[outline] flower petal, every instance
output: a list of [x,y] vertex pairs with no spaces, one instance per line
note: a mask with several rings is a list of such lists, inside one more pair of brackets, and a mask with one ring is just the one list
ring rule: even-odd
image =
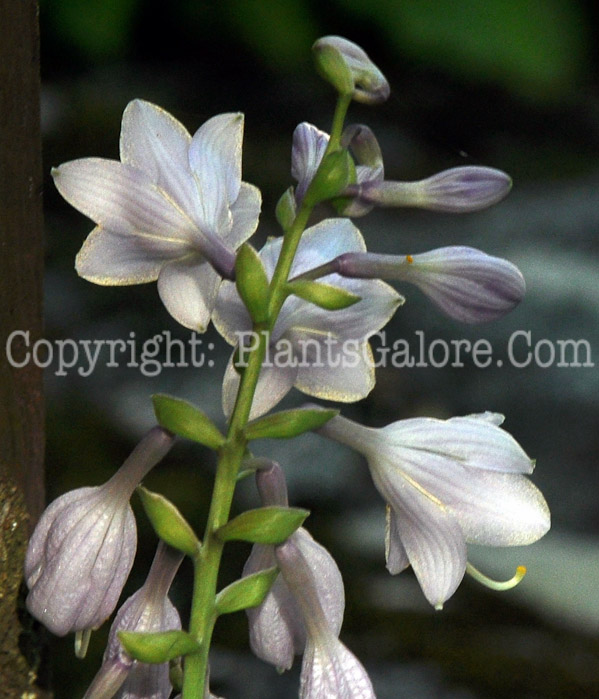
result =
[[117,161],[95,158],[88,158],[67,162],[53,170],[54,181],[61,195],[72,205],[99,225],[116,234],[125,235],[150,236],[181,244],[190,242],[194,224],[142,171]]
[[238,199],[241,183],[241,165],[244,118],[241,113],[229,113],[216,116],[210,119],[201,126],[193,137],[189,151],[189,164],[195,177],[200,197],[199,213],[201,226],[206,228],[206,232],[222,235],[230,230],[232,225],[230,207]]
[[306,122],[301,122],[293,132],[291,174],[298,183],[295,194],[298,202],[302,200],[319,166],[329,142],[329,135],[311,124]]
[[204,332],[210,321],[210,316],[216,300],[220,278],[211,265],[200,256],[192,254],[164,265],[158,278],[158,291],[165,306],[174,319],[185,327],[198,332]]
[[222,236],[227,245],[235,249],[248,239],[255,231],[257,227],[262,203],[261,194],[257,187],[244,182],[242,182],[239,192],[239,196],[231,206],[231,213],[233,218],[231,230]]
[[123,113],[120,142],[120,153],[121,161],[143,171],[154,184],[166,191],[183,210],[191,213],[198,207],[198,194],[194,179],[189,169],[188,152],[192,137],[182,124],[162,108],[140,99],[136,99],[129,103]]
[[411,564],[406,551],[401,541],[398,528],[397,517],[393,509],[387,504],[386,511],[386,526],[385,549],[386,566],[389,572],[393,575],[397,574],[401,572]]
[[[373,435],[373,455],[378,447],[382,446],[380,436],[386,442],[389,448],[398,450],[398,460],[404,469],[404,462],[408,463],[411,475],[429,473],[439,475],[444,472],[454,471],[457,466],[510,473],[533,473],[534,463],[511,435],[488,420],[474,417],[455,417],[447,420],[442,420],[431,418],[415,418],[398,421],[381,429],[377,437]],[[459,475],[460,471],[451,474],[454,478]]]
[[373,478],[384,498],[388,500],[395,511],[398,532],[416,576],[427,599],[435,608],[441,608],[443,604],[456,590],[464,575],[466,566],[466,546],[463,533],[456,518],[438,501],[424,494],[416,487],[406,484],[401,488],[380,484],[380,478],[373,472]]
[[176,241],[141,235],[121,235],[97,226],[85,241],[76,258],[75,266],[79,275],[86,280],[103,285],[123,285],[138,284],[157,280],[162,267],[166,262],[184,256],[188,247]]
[[[263,366],[257,385],[249,418],[254,419],[266,413],[279,402],[292,388],[297,376],[297,367],[282,360],[278,363],[273,361]],[[224,374],[222,396],[224,414],[228,417],[232,414],[239,384],[239,376],[232,364],[233,354]]]
[[335,637],[331,635],[326,641],[320,638],[318,643],[311,639],[307,642],[303,660],[300,684],[300,699],[323,699],[327,698],[360,699],[375,699],[373,687],[365,670],[354,655]]

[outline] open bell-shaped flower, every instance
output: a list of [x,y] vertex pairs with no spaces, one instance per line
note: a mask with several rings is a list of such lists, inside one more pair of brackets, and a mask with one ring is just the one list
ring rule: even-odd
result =
[[338,638],[338,631],[332,628],[323,608],[318,592],[317,581],[321,572],[312,569],[296,541],[290,538],[283,544],[275,548],[275,557],[283,578],[299,608],[306,631],[306,641],[302,664],[299,699],[324,699],[328,697],[341,697],[345,699],[374,699],[375,695],[371,682],[363,667],[356,658]]
[[236,250],[256,229],[261,203],[260,193],[255,187],[241,181],[241,161],[244,118],[242,114],[222,114],[209,119],[192,137],[180,123],[164,110],[143,100],[133,100],[123,114],[120,143],[120,161],[92,158],[70,161],[53,170],[55,184],[65,199],[97,224],[77,256],[76,269],[87,280],[104,285],[126,285],[157,281],[159,294],[169,313],[184,326],[202,332],[208,324],[221,276],[232,278]]
[[[295,655],[303,653],[306,645],[306,629],[300,607],[283,577],[279,575],[260,606],[246,610],[249,622],[251,648],[255,655],[281,669],[290,669]],[[302,526],[289,538],[301,553],[303,560],[312,572],[315,582],[315,591],[331,632],[337,637],[342,625],[345,600],[342,578],[337,565],[327,550],[313,539]],[[279,465],[273,462],[270,466],[256,471],[256,481],[263,506],[288,506],[287,492],[283,472]],[[255,544],[245,565],[243,574],[246,576],[277,565],[273,546]]]
[[178,612],[168,598],[168,591],[183,558],[182,554],[160,542],[144,585],[123,603],[116,616],[110,630],[102,665],[85,695],[84,699],[104,699],[109,696],[118,699],[167,699],[171,696],[172,687],[169,677],[169,663],[148,664],[133,659],[124,651],[117,635],[119,631],[148,632],[157,632],[181,629],[181,621]]
[[30,540],[25,561],[25,578],[29,591],[26,602],[29,612],[55,634],[61,636],[71,632],[87,631],[99,627],[114,610],[133,563],[137,541],[135,518],[128,502],[134,490],[146,473],[166,455],[174,440],[173,435],[157,426],[147,434],[113,477],[102,486],[81,488],[67,493],[55,500],[43,513]]
[[[378,280],[347,279],[333,273],[318,280],[360,297],[360,301],[342,310],[326,310],[293,294],[286,299],[269,339],[270,343],[257,387],[250,417],[254,418],[266,412],[282,399],[293,386],[309,395],[335,401],[352,402],[365,397],[374,387],[374,366],[368,338],[386,324],[403,298],[385,283]],[[350,251],[365,252],[365,245],[359,230],[347,219],[328,219],[304,231],[291,270],[292,278]],[[224,281],[221,286],[213,317],[215,327],[231,345],[246,341],[239,355],[247,356],[246,352],[257,339],[253,333],[250,317],[233,283]],[[223,406],[227,416],[232,412],[240,377],[230,361],[223,384]],[[259,254],[267,274],[271,279],[279,256],[282,242],[280,238],[267,243]]]
[[386,553],[388,568],[393,575],[411,565],[427,599],[438,609],[454,593],[466,570],[466,543],[494,546],[517,546],[529,544],[541,538],[550,528],[550,514],[543,496],[526,476],[532,473],[534,464],[514,439],[499,426],[503,419],[499,414],[485,414],[447,419],[417,418],[398,421],[380,429],[368,428],[342,417],[336,417],[319,429],[319,433],[351,447],[366,456],[375,485],[389,507]]
[[379,278],[403,281],[414,284],[434,302],[447,315],[462,322],[470,323],[487,322],[501,317],[513,309],[524,297],[526,287],[524,279],[519,269],[507,260],[489,255],[477,249],[461,246],[450,246],[415,255],[389,255],[373,253],[345,253],[326,267],[344,276],[359,278]]

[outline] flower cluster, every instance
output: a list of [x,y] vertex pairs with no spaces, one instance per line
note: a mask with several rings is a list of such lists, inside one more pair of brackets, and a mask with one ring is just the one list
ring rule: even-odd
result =
[[[304,121],[294,131],[290,171],[297,184],[281,197],[276,213],[284,235],[268,241],[258,253],[246,242],[258,226],[261,192],[241,180],[243,114],[222,114],[209,119],[193,136],[165,110],[142,100],[132,100],[123,113],[119,161],[91,158],[65,163],[52,172],[62,197],[96,223],[75,261],[79,275],[100,285],[125,285],[157,281],[159,296],[173,318],[188,329],[204,332],[210,321],[234,350],[223,380],[222,403],[228,426],[226,436],[195,406],[166,396],[154,400],[158,422],[116,474],[103,486],[80,489],[59,497],[44,513],[31,539],[25,567],[28,610],[57,635],[76,632],[80,639],[105,621],[114,610],[136,553],[136,525],[128,500],[144,476],[167,453],[176,434],[198,441],[219,454],[215,486],[203,542],[197,537],[177,508],[163,497],[140,488],[143,505],[161,541],[145,585],[122,605],[113,623],[103,664],[85,697],[169,697],[172,689],[168,662],[183,658],[182,698],[213,697],[208,687],[208,648],[217,617],[244,609],[248,612],[252,652],[281,670],[291,668],[295,655],[303,655],[300,698],[370,699],[375,693],[364,668],[339,639],[345,604],[343,581],[332,556],[301,526],[307,512],[289,506],[283,470],[277,463],[252,458],[248,443],[262,437],[290,438],[312,429],[365,455],[372,478],[387,507],[386,563],[393,575],[411,565],[428,601],[439,609],[455,591],[468,568],[467,543],[502,546],[530,544],[549,529],[549,511],[541,493],[528,479],[534,464],[501,425],[502,417],[491,413],[449,419],[415,418],[372,430],[317,406],[268,414],[293,387],[310,396],[345,403],[364,399],[376,384],[368,339],[385,325],[405,299],[384,280],[415,285],[450,317],[466,323],[490,322],[513,309],[525,295],[524,279],[514,264],[469,247],[453,246],[408,255],[371,253],[352,218],[364,216],[375,207],[417,207],[455,213],[476,211],[501,201],[512,185],[508,175],[488,167],[457,167],[415,182],[386,181],[381,148],[369,126],[342,124],[351,100],[375,105],[389,97],[389,83],[361,47],[334,35],[318,40],[313,48],[318,71],[339,93],[331,135]],[[184,554],[193,559],[195,579],[188,632],[167,595]],[[217,593],[218,568],[224,545],[234,539],[254,544],[241,578]],[[236,482],[246,469],[254,470],[262,507],[229,519]],[[314,207],[324,202],[337,214],[308,227]],[[344,361],[348,344],[353,348],[352,361]],[[265,361],[272,349],[280,361]]]

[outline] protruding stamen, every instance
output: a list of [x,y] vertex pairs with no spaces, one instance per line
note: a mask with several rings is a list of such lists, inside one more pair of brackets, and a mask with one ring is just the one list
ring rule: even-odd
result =
[[513,577],[508,580],[503,582],[494,580],[485,575],[468,562],[466,565],[466,572],[472,577],[487,588],[497,591],[503,591],[508,590],[518,585],[525,575],[527,571],[526,566],[518,566]]
[[412,255],[406,255],[406,260],[408,264],[413,264],[414,260],[414,259]]
[[84,630],[78,631],[75,633],[74,650],[75,654],[77,658],[82,659],[86,656],[91,636],[92,629],[86,629]]

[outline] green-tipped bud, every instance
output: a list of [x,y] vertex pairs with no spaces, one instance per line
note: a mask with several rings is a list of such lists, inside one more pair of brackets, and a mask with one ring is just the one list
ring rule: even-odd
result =
[[235,267],[237,290],[253,321],[259,323],[266,321],[268,313],[269,282],[263,265],[257,253],[250,244],[246,243],[241,246],[237,255]]
[[322,77],[333,85],[340,95],[350,95],[356,101],[368,104],[378,104],[386,101],[390,93],[389,83],[379,69],[359,46],[348,40],[337,36],[326,36],[316,41],[312,48],[317,68]]
[[283,231],[287,231],[291,226],[296,216],[296,202],[293,187],[289,187],[280,198],[275,209],[276,218]]
[[312,206],[324,201],[337,197],[350,184],[356,182],[355,166],[352,159],[347,150],[339,150],[328,154],[321,163],[305,195],[305,201]]

